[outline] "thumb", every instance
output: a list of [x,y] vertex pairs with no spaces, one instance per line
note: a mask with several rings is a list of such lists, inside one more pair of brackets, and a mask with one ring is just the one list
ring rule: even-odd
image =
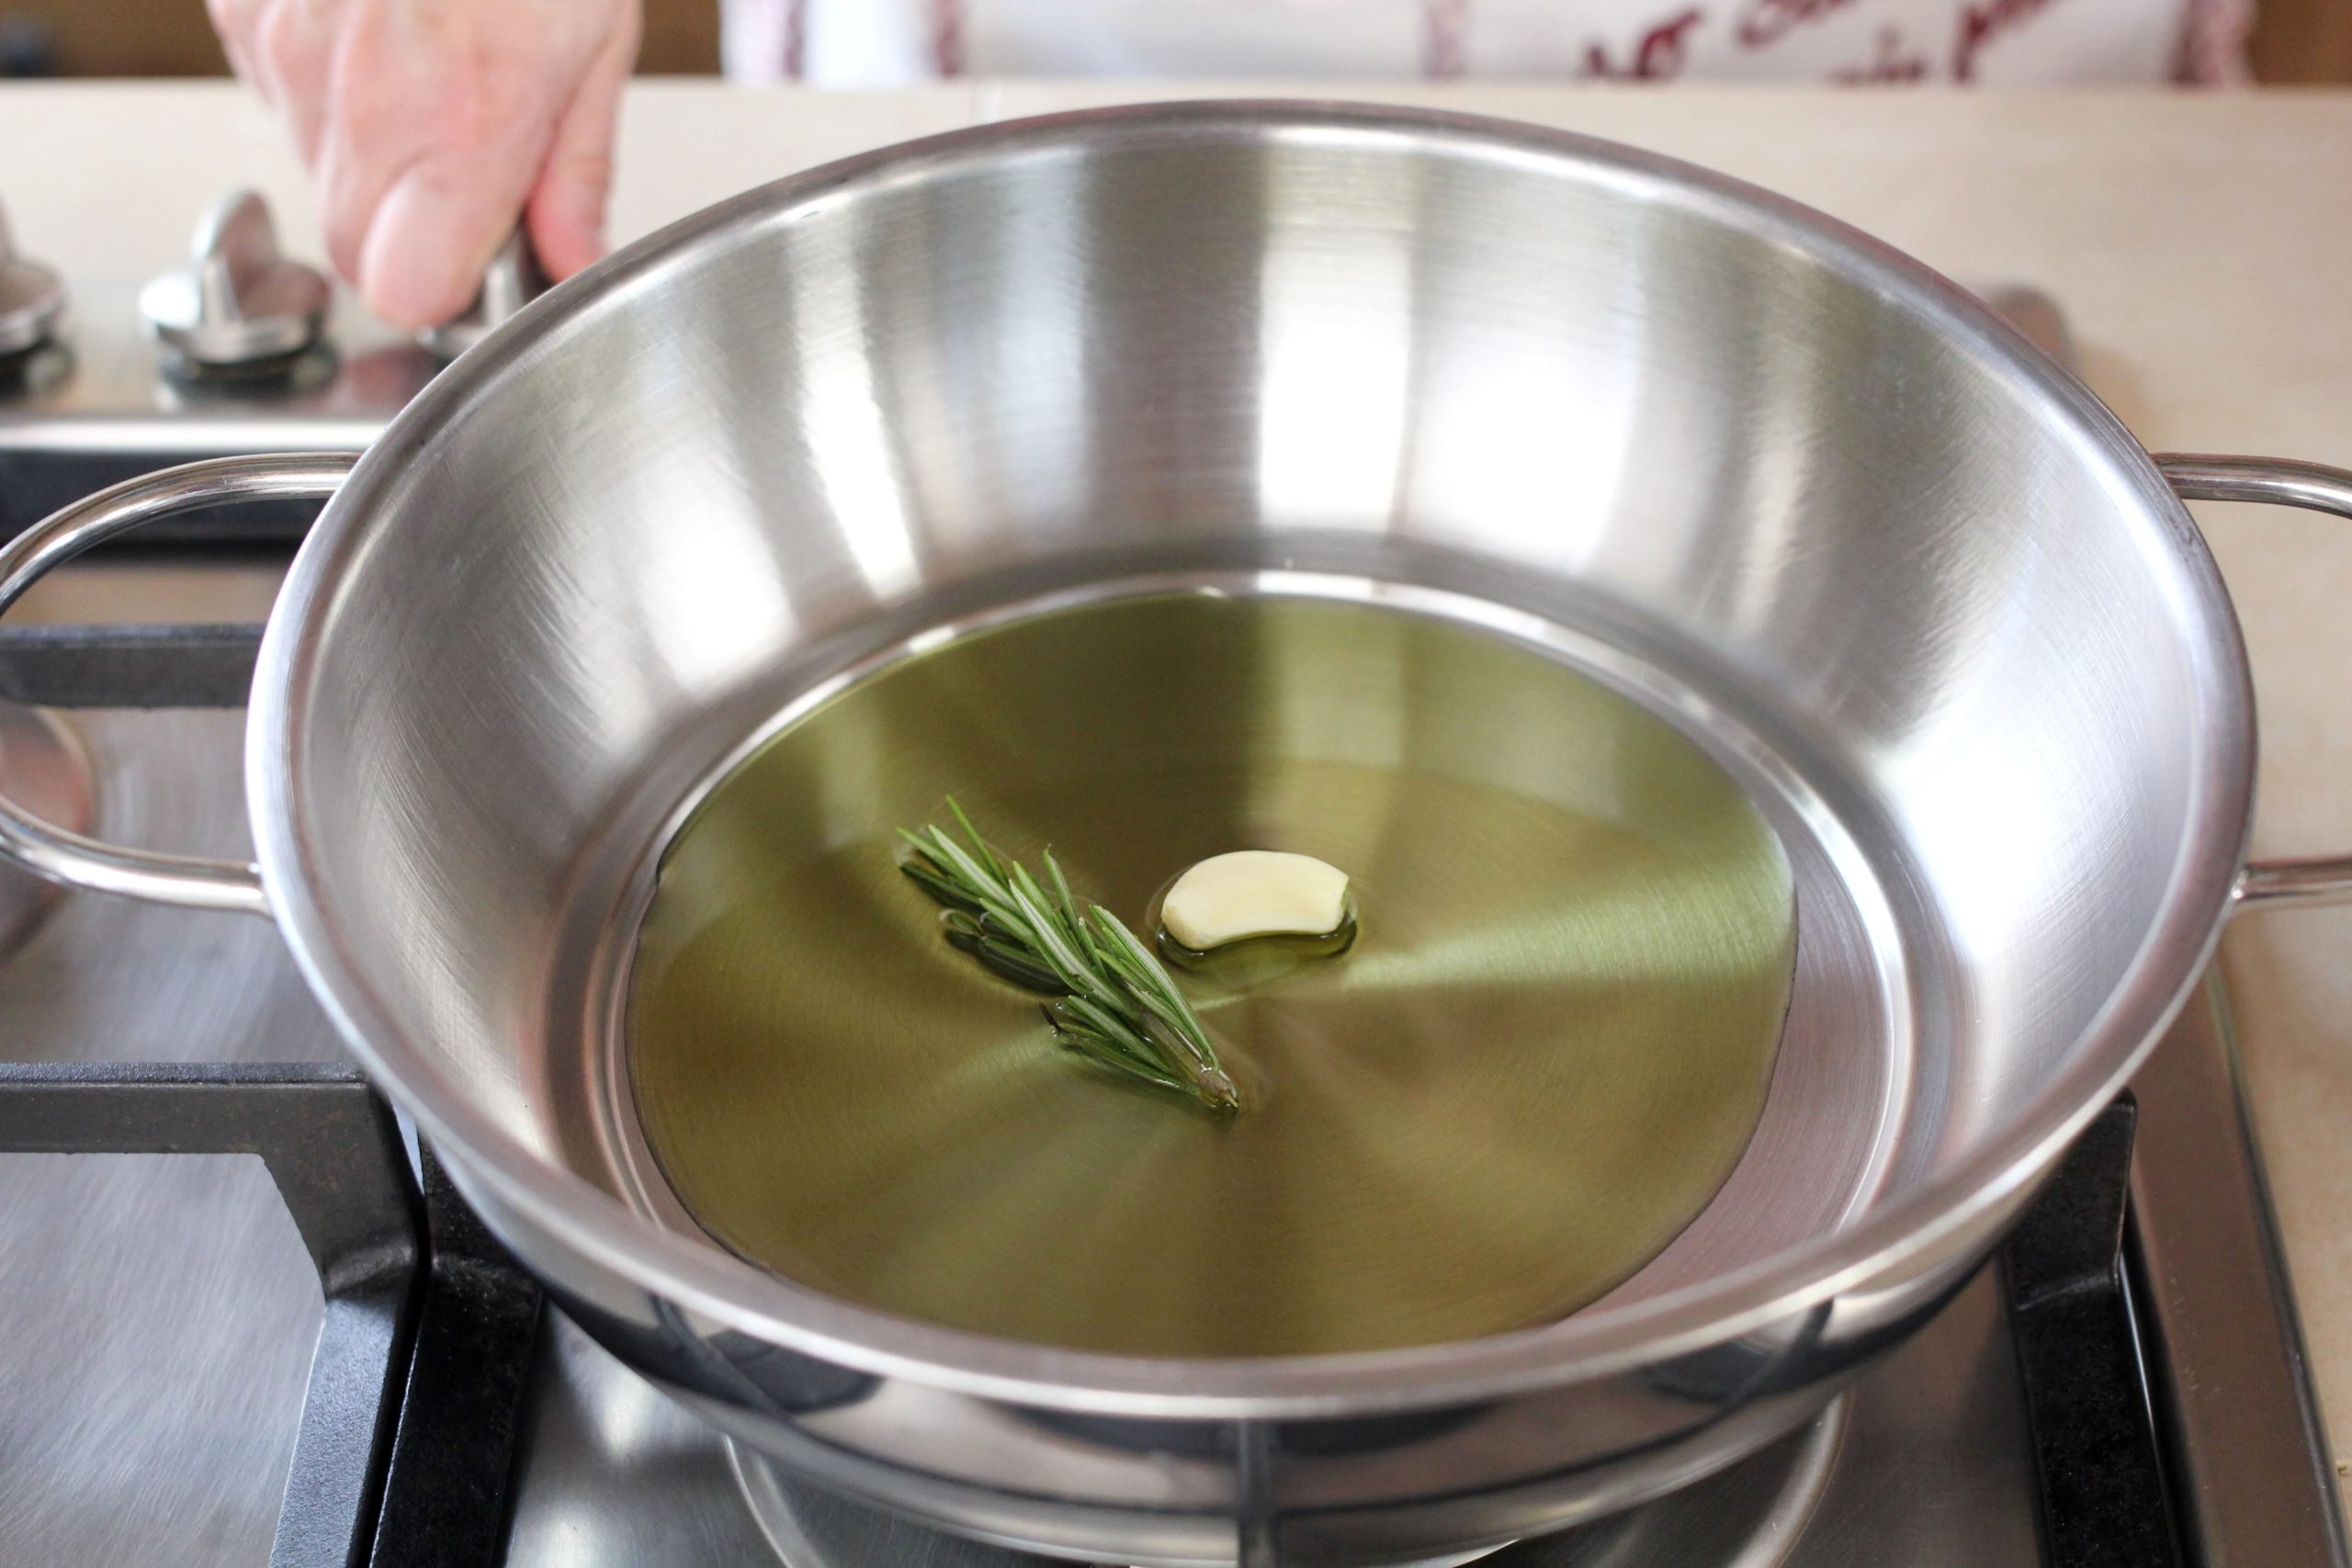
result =
[[424,153],[394,177],[370,219],[360,255],[356,279],[372,311],[390,325],[412,328],[430,327],[458,316],[472,299],[490,260],[512,230],[524,181],[479,151],[435,150]]
[[636,29],[632,27],[616,32],[605,45],[560,121],[545,164],[525,213],[535,252],[550,278],[560,281],[599,259],[605,251],[605,211],[612,179],[620,97],[637,51]]

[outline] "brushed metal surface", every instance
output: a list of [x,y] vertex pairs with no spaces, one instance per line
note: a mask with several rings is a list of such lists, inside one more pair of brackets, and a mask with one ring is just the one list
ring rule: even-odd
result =
[[[1225,1562],[1279,1512],[1283,1554],[1302,1563],[1411,1559],[1577,1522],[1687,1481],[1792,1430],[1959,1288],[2064,1144],[2149,1047],[2209,952],[2240,865],[2253,766],[2244,654],[2209,558],[2148,457],[2080,386],[1949,285],[1807,213],[1693,171],[1566,136],[1413,114],[1258,105],[1109,112],[974,131],[821,170],[712,209],[549,293],[435,380],[372,448],[303,550],[265,645],[249,760],[261,863],[285,930],[370,1067],[435,1131],[462,1187],[590,1329],[731,1432],[817,1478],[978,1534],[1169,1562]],[[1839,963],[1883,1048],[1817,1037],[1813,1059],[1894,1087],[1882,1179],[1849,1211],[1797,1139],[1758,1179],[1816,1217],[1799,1241],[1723,1225],[1685,1284],[1496,1339],[1340,1360],[1159,1361],[1037,1351],[863,1313],[757,1271],[627,1202],[603,1145],[579,1137],[595,1057],[561,1027],[579,959],[671,810],[741,739],[817,681],[967,616],[1163,574],[1302,575],[1367,595],[1430,593],[1501,631],[1604,665],[1769,782],[1874,916]]]
[[555,1313],[539,1337],[531,1403],[521,1440],[516,1486],[503,1568],[737,1568],[776,1561],[739,1491],[718,1435],[603,1350],[579,1327]]
[[283,254],[266,199],[254,192],[240,190],[222,197],[197,224],[188,265],[155,276],[140,294],[141,313],[153,333],[184,366],[198,371],[234,368],[290,359],[319,341],[333,299],[333,284],[317,269]]

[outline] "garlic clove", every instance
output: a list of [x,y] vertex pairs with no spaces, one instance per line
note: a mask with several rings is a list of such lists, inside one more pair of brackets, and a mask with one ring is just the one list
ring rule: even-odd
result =
[[1277,935],[1323,936],[1338,930],[1346,922],[1347,874],[1311,856],[1288,852],[1249,850],[1216,855],[1196,863],[1177,879],[1162,901],[1161,923],[1168,934],[1185,948],[1204,953],[1250,938]]

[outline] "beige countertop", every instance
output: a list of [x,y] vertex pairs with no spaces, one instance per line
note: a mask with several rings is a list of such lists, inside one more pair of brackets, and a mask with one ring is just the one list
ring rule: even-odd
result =
[[[1463,86],[1347,93],[1501,114],[1611,137],[1714,166],[1823,208],[1968,282],[2031,282],[2063,302],[2085,351],[2088,380],[2150,447],[2287,455],[2352,464],[2352,95],[1963,94]],[[290,245],[316,255],[314,208],[278,131],[255,106],[225,86],[0,86],[0,194],[22,243],[73,278],[153,272],[180,257],[201,203],[240,182],[271,196]],[[2352,1461],[2352,910],[2264,914],[2232,930],[2224,954],[2278,1204],[2338,1461]],[[2352,524],[2269,509],[2200,507],[2252,647],[2264,736],[2257,850],[2269,854],[2352,851]],[[613,233],[622,240],[745,186],[855,150],[990,118],[1125,98],[1204,96],[1199,86],[1112,87],[977,83],[905,93],[834,96],[648,82],[628,106]]]

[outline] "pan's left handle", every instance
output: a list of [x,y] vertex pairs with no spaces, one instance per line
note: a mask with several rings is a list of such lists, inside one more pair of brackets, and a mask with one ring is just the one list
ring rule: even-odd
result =
[[[152,521],[197,509],[265,499],[322,500],[334,492],[357,459],[356,454],[295,454],[213,459],[167,469],[120,483],[56,513],[0,547],[0,614],[12,605],[44,574],[79,553]],[[0,856],[49,880],[72,887],[123,895],[162,904],[269,916],[271,911],[257,866],[248,863],[188,856],[106,843],[50,823],[24,809],[0,788]]]
[[[2299,460],[2169,453],[2154,459],[2174,490],[2184,499],[2260,502],[2302,507],[2352,519],[2352,471]],[[2244,868],[2234,892],[2236,908],[2309,907],[2352,902],[2352,855],[2256,861]]]

